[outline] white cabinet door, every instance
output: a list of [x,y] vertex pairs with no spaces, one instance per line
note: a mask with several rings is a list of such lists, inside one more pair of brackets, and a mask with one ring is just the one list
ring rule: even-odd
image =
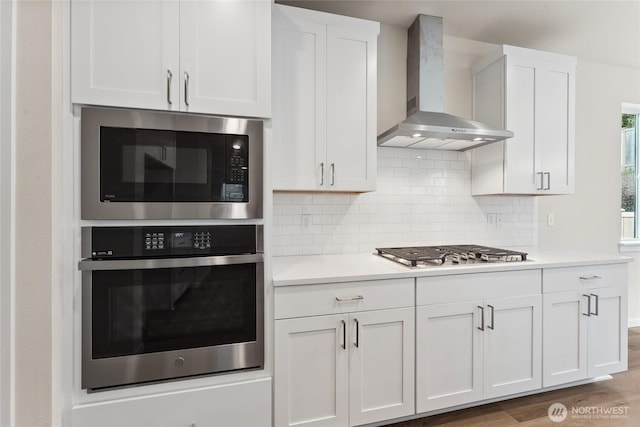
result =
[[274,132],[274,172],[273,185],[275,190],[344,191],[362,192],[374,190],[376,169],[377,69],[377,38],[380,24],[358,19],[279,5],[273,7],[273,87],[278,96],[274,98],[273,128]]
[[377,59],[377,34],[370,31],[366,32],[359,30],[329,27],[327,37],[327,173],[326,178],[330,189],[350,191],[375,191],[375,182],[377,158],[376,128],[377,112],[376,100],[377,82],[376,75]]
[[346,327],[349,316],[331,315],[281,320],[275,321],[275,385],[274,390],[275,426],[303,426],[326,427],[349,426],[349,398],[348,394],[349,364]]
[[526,296],[485,300],[484,349],[484,385],[483,398],[487,399],[541,388],[542,384],[542,295]]
[[181,71],[179,76],[181,92],[181,110],[186,111],[241,116],[270,117],[271,66],[270,35],[271,4],[267,1],[248,1],[234,0],[230,1],[208,0],[206,1],[180,1],[180,55]]
[[179,68],[179,3],[172,1],[96,1],[73,1],[71,6],[72,22],[72,89],[71,98],[73,103],[142,108],[179,110],[177,83]]
[[575,67],[564,64],[548,63],[539,64],[537,71],[537,86],[539,90],[537,94],[536,111],[539,118],[536,123],[536,176],[541,177],[541,194],[571,194],[574,190],[574,178],[575,104]]
[[350,315],[349,333],[350,359],[350,425],[361,425],[414,414],[414,384],[415,380],[414,357],[414,332],[415,326],[414,307],[401,309],[370,311]]
[[628,349],[626,291],[626,286],[591,289],[587,292],[591,297],[591,312],[589,318],[588,377],[596,377],[626,370],[628,365]]
[[587,301],[582,292],[571,291],[544,294],[543,300],[543,386],[547,387],[579,380],[587,378],[587,356],[588,332]]
[[456,303],[431,305],[417,307],[416,320],[416,409],[418,413],[482,400],[483,343],[481,315],[482,300]]
[[536,102],[536,90],[539,90],[536,83],[537,73],[535,61],[506,56],[506,76],[507,88],[505,92],[507,113],[505,125],[508,129],[514,132],[514,137],[505,141],[504,192],[509,193],[527,193],[532,194],[537,192],[536,171],[536,127],[537,121],[536,114],[538,110]]
[[274,165],[273,185],[276,190],[315,190],[325,188],[327,183],[325,178],[327,167],[326,158],[326,82],[327,28],[324,24],[306,21],[297,17],[293,8],[274,7],[273,42],[273,90],[277,95],[274,99],[273,130],[276,140],[272,157]]

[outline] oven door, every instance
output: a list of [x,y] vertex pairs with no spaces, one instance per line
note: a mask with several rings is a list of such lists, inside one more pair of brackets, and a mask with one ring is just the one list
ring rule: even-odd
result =
[[132,260],[81,261],[79,269],[83,270],[82,319],[82,389],[93,389],[235,370],[262,367],[264,358],[263,329],[263,254],[248,255]]

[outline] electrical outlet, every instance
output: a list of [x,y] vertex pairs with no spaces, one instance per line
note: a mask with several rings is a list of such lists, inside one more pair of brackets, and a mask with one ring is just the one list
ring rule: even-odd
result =
[[488,214],[487,215],[487,221],[489,225],[491,225],[495,226],[496,224],[496,214],[494,213],[490,213]]
[[501,227],[504,221],[504,214],[500,213],[497,213],[496,216],[496,225],[497,227]]
[[300,225],[301,223],[301,229],[304,231],[309,231],[312,223],[312,215],[310,214],[301,214],[301,220]]
[[547,216],[547,226],[555,226],[555,217],[554,213],[548,213]]

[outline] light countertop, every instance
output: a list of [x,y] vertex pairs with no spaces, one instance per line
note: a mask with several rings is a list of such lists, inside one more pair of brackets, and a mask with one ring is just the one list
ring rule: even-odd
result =
[[456,274],[533,269],[565,267],[600,264],[627,263],[632,259],[615,253],[603,253],[551,250],[536,248],[515,248],[528,253],[527,261],[455,265],[408,267],[371,253],[319,255],[273,257],[273,274],[274,286],[283,286],[385,279],[447,275]]

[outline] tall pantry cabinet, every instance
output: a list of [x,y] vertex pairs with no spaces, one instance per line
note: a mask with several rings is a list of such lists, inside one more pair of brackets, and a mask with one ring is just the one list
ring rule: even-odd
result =
[[575,78],[576,58],[568,56],[504,45],[472,67],[474,119],[514,131],[512,138],[472,150],[472,195],[499,194],[553,195],[574,193],[575,119]]

